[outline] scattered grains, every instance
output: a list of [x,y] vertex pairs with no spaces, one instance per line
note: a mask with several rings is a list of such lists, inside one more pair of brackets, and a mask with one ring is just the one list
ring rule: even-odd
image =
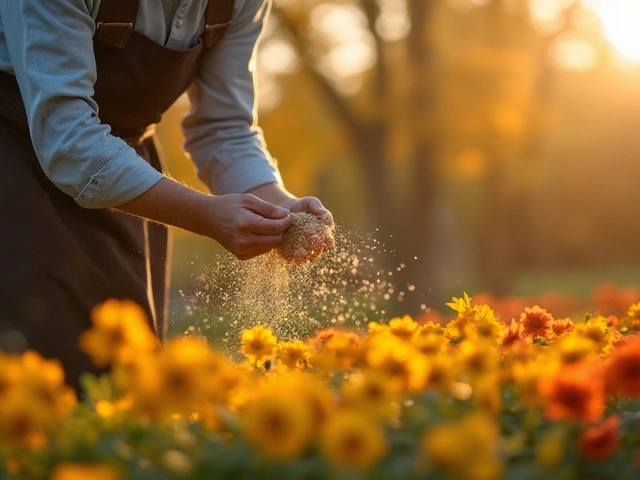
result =
[[314,251],[313,255],[289,253],[288,258],[278,249],[250,260],[240,261],[227,252],[222,251],[214,258],[208,259],[206,271],[194,281],[194,291],[188,292],[180,291],[181,301],[173,304],[174,315],[185,318],[184,313],[192,317],[191,324],[182,331],[187,334],[204,336],[218,348],[231,353],[239,349],[239,341],[242,330],[261,324],[268,326],[282,341],[306,337],[324,326],[344,324],[365,328],[369,321],[384,321],[387,315],[385,308],[396,289],[386,271],[377,267],[382,251],[376,239],[369,234],[358,231],[344,231],[340,228],[318,223],[314,226],[331,239],[331,248],[317,249],[302,233],[299,242],[307,246],[302,251]]

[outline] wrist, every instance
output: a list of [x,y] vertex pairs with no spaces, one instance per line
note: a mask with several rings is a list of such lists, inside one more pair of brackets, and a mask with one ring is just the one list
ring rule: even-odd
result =
[[288,192],[283,185],[276,183],[269,183],[257,187],[247,192],[269,203],[286,208],[290,208],[291,205],[297,201],[297,198]]

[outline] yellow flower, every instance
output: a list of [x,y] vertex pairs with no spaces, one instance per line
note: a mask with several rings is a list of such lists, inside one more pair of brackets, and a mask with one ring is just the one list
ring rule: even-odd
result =
[[138,355],[151,352],[157,348],[159,342],[150,329],[149,322],[143,309],[131,300],[122,300],[110,299],[94,308],[91,315],[93,327],[82,334],[79,339],[79,343],[81,350],[88,354],[96,366],[103,367],[115,363],[127,363],[131,361]]
[[347,368],[356,363],[359,354],[360,340],[356,334],[350,332],[336,331],[333,336],[327,339],[323,346],[323,352],[328,353],[334,357],[337,363],[336,368]]
[[256,446],[265,457],[277,460],[291,460],[300,456],[308,443],[312,426],[310,413],[307,404],[294,397],[275,391],[269,391],[259,396],[256,400],[249,403],[244,408],[242,418],[244,435],[249,442]]
[[418,391],[423,387],[428,375],[429,370],[426,357],[411,345],[393,336],[379,334],[369,338],[365,359],[367,364],[378,371],[388,379],[394,389],[401,391]]
[[454,382],[458,371],[456,363],[451,355],[445,353],[441,353],[436,355],[429,357],[429,372],[427,377],[426,386],[428,388],[436,388],[442,393],[448,392],[451,386]]
[[52,415],[60,418],[68,413],[76,405],[76,396],[72,388],[64,384],[64,372],[59,360],[47,360],[34,351],[28,351],[23,354],[21,359],[22,363],[20,385],[28,391],[34,402],[42,403],[42,408],[48,409]]
[[466,292],[463,294],[463,298],[459,298],[453,297],[451,302],[445,304],[458,313],[458,317],[469,317],[473,315],[471,304],[471,299]]
[[368,331],[371,333],[378,333],[387,332],[389,331],[389,327],[388,325],[384,325],[377,322],[369,322],[368,325]]
[[500,410],[502,406],[502,389],[496,374],[489,374],[475,380],[472,386],[473,388],[473,396],[479,408],[491,414],[497,414]]
[[208,373],[207,375],[209,384],[207,400],[215,404],[226,405],[229,399],[237,390],[245,387],[247,383],[252,383],[251,373],[235,364],[231,364],[220,356],[213,354],[207,368]]
[[401,338],[406,340],[410,339],[413,334],[418,330],[418,325],[410,316],[406,315],[400,319],[400,317],[391,319],[389,322],[389,331],[393,334]]
[[23,389],[13,389],[3,397],[0,403],[0,443],[33,448],[39,448],[45,445],[47,441],[44,431],[52,426],[56,419],[40,402],[34,402],[32,397]]
[[480,305],[473,308],[473,314],[472,321],[467,322],[464,328],[464,335],[470,337],[480,337],[491,341],[498,345],[504,336],[505,327],[497,318],[493,310],[487,305]]
[[189,415],[206,399],[212,386],[212,374],[215,358],[206,343],[192,337],[182,337],[171,341],[159,354],[145,356],[115,372],[115,383],[124,393],[132,395],[133,409],[139,413],[154,418],[164,415],[169,416],[173,414]]
[[126,396],[117,400],[114,402],[110,402],[105,400],[101,400],[97,402],[95,408],[97,414],[101,417],[105,419],[109,419],[117,415],[122,412],[126,412],[132,409],[133,401],[130,396]]
[[372,415],[378,418],[388,418],[393,411],[393,403],[396,398],[395,392],[385,376],[374,370],[369,369],[363,372],[359,372],[350,376],[349,381],[344,384],[341,389],[343,396],[350,405],[356,409],[368,412]]
[[618,332],[609,326],[605,317],[599,316],[600,317],[589,318],[586,322],[577,324],[573,331],[573,335],[590,339],[596,343],[598,347],[598,354],[603,355],[607,355],[611,350],[614,341],[619,339]]
[[493,373],[498,368],[499,356],[497,350],[488,340],[483,340],[481,337],[476,339],[469,339],[462,341],[459,345],[459,350],[461,366],[463,370],[468,376],[472,378],[482,376],[489,373]]
[[519,362],[513,365],[511,373],[521,401],[527,405],[534,405],[538,403],[540,399],[540,393],[538,387],[541,374],[541,367],[535,362],[530,361],[526,362]]
[[50,480],[118,480],[122,478],[114,468],[103,464],[81,463],[66,463],[56,466],[50,476]]
[[558,338],[551,345],[549,352],[550,358],[556,359],[563,364],[573,364],[592,359],[597,356],[599,349],[599,345],[589,337],[580,335],[569,334]]
[[474,308],[470,305],[471,299],[465,292],[464,297],[460,298],[453,297],[453,301],[445,304],[457,312],[457,318],[448,323],[446,327],[446,334],[449,339],[454,339],[462,336],[468,323],[474,319]]
[[463,463],[468,452],[460,448],[462,444],[458,426],[454,424],[450,424],[436,427],[426,432],[423,437],[421,446],[428,459],[434,464],[442,468],[452,468]]
[[627,316],[633,319],[640,320],[640,302],[634,304],[630,306],[627,312]]
[[267,328],[262,325],[258,325],[252,329],[243,331],[241,338],[242,347],[241,351],[248,359],[250,363],[258,366],[269,360],[276,350],[277,346],[277,340],[270,328]]
[[418,330],[417,334],[423,334],[432,333],[444,336],[446,330],[442,326],[431,321],[428,322],[420,326],[419,330]]
[[11,355],[5,354],[0,350],[0,397],[4,394],[20,380],[21,376],[21,371],[22,367],[20,357],[19,355]]
[[626,332],[630,330],[636,332],[640,332],[640,302],[630,306],[627,312],[627,315],[620,320],[620,331]]
[[434,355],[446,351],[449,343],[442,333],[437,333],[432,330],[419,330],[412,336],[412,342],[415,347],[425,355]]
[[541,439],[535,446],[535,456],[536,462],[548,469],[551,470],[559,466],[564,457],[568,439],[566,428],[561,426],[559,426],[554,428]]
[[494,419],[484,414],[478,413],[473,413],[454,423],[437,426],[426,431],[422,436],[421,447],[428,460],[436,466],[448,472],[455,474],[453,478],[461,478],[473,480],[493,480],[499,478],[501,474],[502,466],[498,453],[499,430]]
[[1,371],[0,376],[0,437],[9,443],[34,447],[42,445],[46,441],[44,433],[56,426],[61,419],[70,412],[76,403],[76,397],[72,388],[64,384],[64,372],[58,360],[46,360],[34,351],[28,351],[21,355],[1,355],[0,360]]
[[383,457],[387,450],[386,440],[381,428],[364,414],[350,410],[345,410],[337,413],[329,419],[320,439],[320,448],[326,458],[334,465],[352,467],[363,469],[371,467]]
[[274,376],[267,379],[268,381],[263,387],[261,395],[271,395],[294,399],[299,403],[303,404],[309,413],[311,428],[311,433],[314,435],[318,433],[325,423],[330,413],[335,407],[335,403],[334,394],[331,388],[317,377],[297,371],[290,371],[285,375]]
[[306,366],[311,357],[311,352],[309,347],[303,342],[299,340],[296,340],[292,342],[283,342],[278,345],[278,357],[281,362],[288,367],[293,368]]

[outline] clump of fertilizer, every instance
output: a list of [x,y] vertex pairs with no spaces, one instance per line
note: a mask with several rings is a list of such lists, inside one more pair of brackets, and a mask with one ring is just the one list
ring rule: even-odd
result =
[[314,261],[321,255],[335,249],[334,226],[332,219],[330,215],[316,215],[308,213],[291,213],[291,225],[285,232],[282,246],[278,249],[278,253],[287,261],[299,265]]

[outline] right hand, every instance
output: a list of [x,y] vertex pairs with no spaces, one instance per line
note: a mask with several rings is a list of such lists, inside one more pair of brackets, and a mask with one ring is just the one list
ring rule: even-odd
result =
[[284,231],[289,227],[291,221],[288,210],[264,201],[251,194],[229,194],[211,197],[209,216],[211,220],[211,230],[207,235],[217,241],[226,249],[239,259],[244,260],[252,258],[267,252],[281,245]]

